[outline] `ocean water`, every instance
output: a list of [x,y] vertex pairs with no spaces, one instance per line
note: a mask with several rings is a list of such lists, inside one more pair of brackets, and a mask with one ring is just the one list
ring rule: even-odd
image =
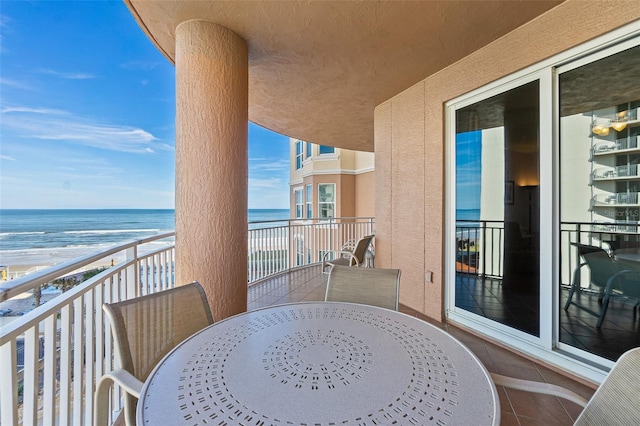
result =
[[[173,230],[175,226],[175,217],[174,210],[117,209],[95,210],[16,210],[0,209],[0,265],[15,265],[54,264],[112,245],[138,239]],[[289,216],[289,209],[249,209],[248,214],[249,222],[261,221],[286,220]],[[253,228],[272,225],[250,224],[249,228]]]
[[479,220],[480,218],[480,209],[457,209],[456,212],[456,220]]

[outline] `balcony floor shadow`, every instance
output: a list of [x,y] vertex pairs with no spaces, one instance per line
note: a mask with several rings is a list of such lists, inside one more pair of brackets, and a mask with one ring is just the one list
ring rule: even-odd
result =
[[[438,322],[402,304],[399,310],[404,313],[421,319],[447,331],[469,348],[483,363],[490,372],[556,384],[570,389],[588,398],[593,394],[594,389],[592,385],[575,380],[531,359],[517,354],[455,326]],[[539,395],[498,387],[501,409],[501,425],[572,425],[582,409],[575,404],[555,397]],[[324,301],[327,275],[322,274],[319,266],[311,266],[263,280],[249,287],[248,294],[248,309],[252,310],[279,304],[306,301]]]

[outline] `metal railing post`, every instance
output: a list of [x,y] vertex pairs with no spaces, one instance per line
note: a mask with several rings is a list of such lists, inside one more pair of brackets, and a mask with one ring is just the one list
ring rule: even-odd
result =
[[481,221],[482,231],[482,266],[483,264],[482,271],[482,278],[486,278],[486,240],[487,242],[486,235],[486,221]]

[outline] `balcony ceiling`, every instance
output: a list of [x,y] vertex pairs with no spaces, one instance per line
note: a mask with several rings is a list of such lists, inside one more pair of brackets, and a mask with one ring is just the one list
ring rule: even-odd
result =
[[373,151],[373,113],[376,106],[425,78],[497,39],[555,6],[562,1],[453,1],[173,1],[123,0],[141,27],[161,52],[173,63],[175,55],[175,27],[182,22],[195,19],[215,22],[232,30],[249,42],[249,118],[252,122],[285,135],[321,144],[357,150]]

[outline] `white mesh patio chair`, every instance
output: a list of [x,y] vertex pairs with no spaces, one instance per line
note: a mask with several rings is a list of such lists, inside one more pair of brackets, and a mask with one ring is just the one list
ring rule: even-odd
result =
[[335,301],[365,304],[398,311],[398,296],[401,271],[397,269],[369,268],[354,268],[346,266],[335,265],[331,267],[328,278],[325,301]]
[[204,290],[197,281],[186,285],[120,302],[103,305],[103,310],[110,323],[114,341],[117,369],[103,375],[96,386],[95,403],[94,426],[109,425],[110,415],[110,390],[113,383],[120,385],[124,391],[124,420],[128,426],[136,424],[136,406],[144,382],[155,366],[166,354],[189,336],[213,323],[213,318]]
[[573,425],[580,426],[603,425],[635,425],[640,424],[640,405],[637,400],[640,393],[640,348],[635,348],[626,352],[620,357],[603,382],[589,400],[569,390],[556,385],[513,378],[491,373],[495,384],[509,388],[560,397],[573,402],[584,408]]

